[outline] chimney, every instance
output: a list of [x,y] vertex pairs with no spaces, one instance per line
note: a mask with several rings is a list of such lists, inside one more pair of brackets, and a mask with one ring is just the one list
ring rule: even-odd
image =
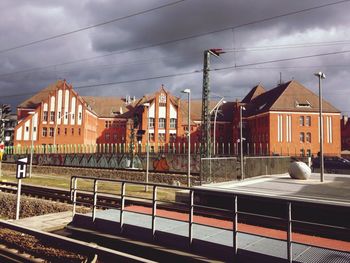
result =
[[348,115],[344,115],[343,118],[344,127],[347,123],[348,121]]
[[123,114],[123,110],[121,106],[120,107],[120,112],[119,110],[120,114]]

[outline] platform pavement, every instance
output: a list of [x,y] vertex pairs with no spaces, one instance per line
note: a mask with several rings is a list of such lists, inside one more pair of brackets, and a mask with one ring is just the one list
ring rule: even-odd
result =
[[50,232],[62,229],[68,224],[72,221],[73,217],[72,215],[72,211],[65,211],[67,212],[63,212],[47,214],[33,217],[24,218],[17,220],[12,220],[10,221],[14,223],[25,227],[43,231]]
[[324,182],[320,182],[320,173],[312,173],[310,178],[307,180],[301,180],[293,179],[287,174],[273,175],[247,179],[243,181],[234,181],[228,182],[207,184],[200,187],[218,190],[231,190],[236,192],[253,193],[270,196],[281,197],[291,197],[300,199],[315,200],[319,201],[324,200],[330,202],[350,204],[350,175],[332,174],[324,174]]

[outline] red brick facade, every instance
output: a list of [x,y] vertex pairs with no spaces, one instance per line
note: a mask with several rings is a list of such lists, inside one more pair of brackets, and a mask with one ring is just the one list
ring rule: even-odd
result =
[[341,120],[341,149],[344,150],[350,150],[350,121],[348,120],[348,116],[343,116]]
[[[170,150],[187,142],[187,116],[188,102],[172,95],[163,86],[157,91],[150,95],[146,95],[139,99],[103,97],[81,97],[64,81],[58,81],[22,103],[18,106],[18,124],[15,129],[15,146],[30,146],[32,136],[34,145],[44,145],[105,144],[110,145],[121,144],[125,146],[130,144],[132,129],[134,133],[134,145],[146,145],[148,128],[151,146],[154,151]],[[294,80],[267,91],[260,85],[252,89],[241,102],[228,102],[220,107],[220,113],[216,121],[216,152],[226,152],[230,154],[237,154],[240,125],[240,106],[244,106],[243,117],[243,125],[244,149],[245,153],[256,155],[276,154],[281,155],[316,155],[319,150],[319,138],[318,97],[299,83]],[[324,124],[324,154],[340,155],[340,112],[324,100],[323,120]],[[191,105],[191,150],[199,150],[201,118],[201,100],[192,100]],[[346,134],[348,125],[342,125],[344,143]],[[209,108],[213,109],[217,102],[210,102]],[[149,108],[145,106],[145,102],[149,104]],[[212,124],[212,137],[214,132]]]
[[[319,152],[320,146],[318,100],[318,96],[307,89],[296,81],[292,81],[265,92],[261,85],[254,88],[246,97],[241,104],[237,103],[235,108],[234,127],[238,127],[233,132],[234,142],[239,138],[239,105],[244,106],[246,110],[243,111],[244,137],[246,138],[244,147],[246,153],[254,154],[285,155],[315,155]],[[323,129],[324,153],[330,155],[340,155],[340,112],[327,102],[323,100]]]

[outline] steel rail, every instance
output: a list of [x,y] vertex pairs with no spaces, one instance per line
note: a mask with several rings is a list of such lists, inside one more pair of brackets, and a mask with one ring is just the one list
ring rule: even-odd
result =
[[85,242],[62,236],[55,234],[33,229],[21,226],[0,219],[0,226],[6,228],[13,230],[30,235],[40,239],[49,241],[53,244],[59,244],[66,248],[70,250],[76,250],[86,256],[90,256],[92,258],[97,255],[97,259],[101,260],[103,262],[126,262],[145,262],[150,263],[154,261],[115,250],[103,247],[98,245]]

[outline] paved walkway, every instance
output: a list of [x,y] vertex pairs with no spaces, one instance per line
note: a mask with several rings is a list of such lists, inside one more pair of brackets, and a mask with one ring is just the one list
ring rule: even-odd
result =
[[325,174],[325,179],[323,183],[320,182],[320,174],[313,173],[310,179],[306,180],[299,180],[293,179],[287,174],[268,176],[264,176],[257,178],[248,179],[244,181],[240,181],[212,184],[204,185],[203,188],[207,188],[219,190],[233,190],[236,192],[257,193],[271,196],[284,197],[292,197],[318,201],[323,200],[348,204],[350,201],[350,175],[330,174]]
[[39,216],[20,219],[16,221],[11,221],[14,223],[25,227],[32,228],[38,230],[45,231],[49,232],[57,230],[62,229],[69,223],[72,221],[72,211],[66,211],[68,212],[64,212],[48,214]]

